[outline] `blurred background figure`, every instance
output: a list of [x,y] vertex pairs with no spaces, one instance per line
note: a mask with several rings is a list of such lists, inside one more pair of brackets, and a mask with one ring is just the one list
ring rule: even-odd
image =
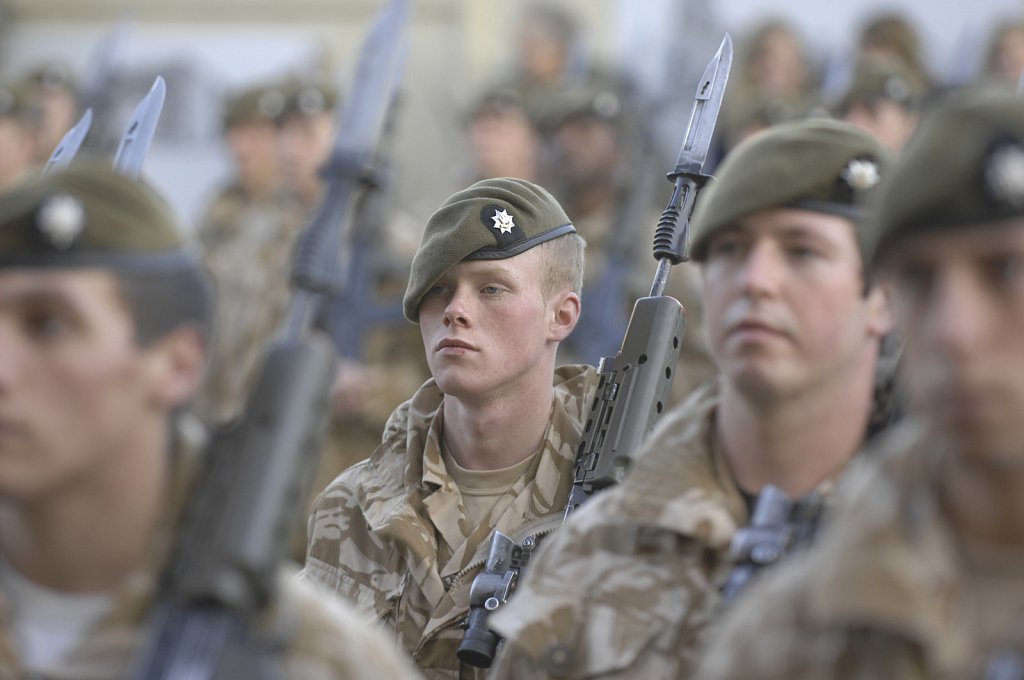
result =
[[982,77],[1004,82],[1016,87],[1024,71],[1024,19],[1006,20],[995,28],[989,41],[984,60]]
[[738,42],[736,62],[730,80],[719,126],[719,137],[723,154],[751,134],[772,125],[813,115],[825,114],[818,86],[817,70],[812,64],[801,36],[794,26],[783,18],[770,18],[762,22]]
[[856,63],[864,62],[900,60],[910,72],[911,77],[929,87],[933,81],[925,64],[918,33],[908,18],[900,13],[884,13],[875,16],[867,21],[861,30],[858,43]]
[[297,82],[289,85],[286,102],[280,121],[280,142],[281,164],[285,185],[296,199],[301,210],[308,214],[317,204],[321,196],[322,182],[319,171],[328,158],[333,141],[334,111],[338,98],[337,88],[321,83]]
[[514,88],[507,86],[496,86],[484,92],[476,101],[469,115],[467,135],[470,149],[470,165],[469,180],[458,184],[466,186],[478,180],[501,177],[512,177],[538,182],[541,164],[542,148],[540,134],[533,119],[527,110],[522,94]]
[[911,69],[902,60],[877,58],[863,61],[855,71],[852,83],[835,108],[836,116],[866,130],[893,152],[899,152],[916,128],[921,109],[925,102],[927,87],[917,72]]
[[65,133],[76,123],[79,112],[77,86],[70,64],[63,61],[52,61],[40,65],[30,70],[23,79],[22,84],[34,104],[38,108],[40,117],[36,162],[43,163],[48,159]]
[[230,97],[225,108],[223,122],[224,138],[233,162],[234,176],[211,199],[196,229],[204,263],[216,283],[218,323],[211,368],[197,404],[203,419],[210,423],[224,422],[238,415],[250,390],[265,343],[282,321],[289,298],[288,278],[291,266],[290,254],[304,218],[282,184],[278,163],[279,145],[278,122],[285,108],[285,95],[280,87],[263,85],[248,88]]
[[[559,363],[583,361],[596,365],[602,356],[614,356],[619,349],[635,299],[649,294],[657,263],[652,256],[653,235],[667,196],[661,181],[663,169],[654,165],[661,159],[653,153],[645,129],[639,126],[634,114],[615,91],[592,84],[568,88],[551,100],[543,126],[551,142],[550,188],[587,242],[585,281],[582,294],[583,310],[575,332],[560,346]],[[695,266],[685,264],[673,268],[666,293],[680,299],[688,313],[688,324],[684,338],[681,363],[673,387],[674,399],[684,395],[715,372],[704,343],[701,319],[701,282]]]
[[24,178],[33,170],[38,168],[41,113],[28,90],[22,85],[0,85],[0,191],[9,188]]

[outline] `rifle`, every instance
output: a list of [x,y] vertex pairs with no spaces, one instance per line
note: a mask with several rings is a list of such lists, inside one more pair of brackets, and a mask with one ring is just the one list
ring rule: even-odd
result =
[[761,569],[775,563],[796,547],[810,543],[815,535],[824,505],[824,498],[814,491],[794,500],[772,484],[764,486],[759,496],[749,525],[740,529],[734,534],[730,547],[730,553],[736,564],[722,589],[724,600],[730,603],[756,574]]
[[[675,188],[655,231],[653,254],[658,263],[650,296],[637,300],[618,355],[600,359],[599,383],[577,452],[573,482],[564,517],[568,518],[589,496],[624,479],[631,456],[662,412],[670,390],[685,327],[685,311],[679,302],[663,294],[672,265],[689,260],[689,221],[698,193],[710,177],[703,170],[732,62],[732,40],[727,33],[699,83],[688,126],[674,170],[667,175]],[[468,626],[456,655],[465,663],[489,668],[501,639],[487,627],[488,614],[506,602],[539,537],[536,533],[517,543],[496,531],[487,564],[471,585]],[[681,217],[682,230],[676,230]]]
[[351,96],[337,114],[337,138],[326,168],[324,197],[297,245],[291,281],[294,289],[290,312],[280,335],[266,353],[252,394],[240,419],[213,435],[192,493],[183,512],[182,526],[160,582],[159,598],[151,610],[148,638],[133,674],[138,678],[262,678],[277,675],[270,670],[271,645],[256,644],[254,622],[276,599],[277,570],[286,558],[288,537],[302,507],[319,452],[335,358],[331,344],[315,324],[327,299],[340,287],[345,274],[338,271],[337,257],[357,199],[366,187],[367,166],[373,156],[385,111],[391,103],[404,59],[403,30],[409,16],[409,0],[393,0],[375,22],[362,47]]

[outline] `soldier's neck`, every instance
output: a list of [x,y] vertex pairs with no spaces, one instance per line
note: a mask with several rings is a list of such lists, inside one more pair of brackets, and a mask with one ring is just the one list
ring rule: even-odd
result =
[[71,593],[105,592],[115,589],[125,576],[145,562],[161,517],[167,512],[168,484],[170,474],[166,432],[154,432],[142,439],[137,439],[125,447],[126,455],[108,456],[92,468],[35,496],[16,499],[9,497],[0,501],[0,553],[25,577],[45,587]]
[[447,452],[461,467],[472,470],[493,470],[509,467],[534,454],[542,444],[551,416],[553,390],[550,377],[543,383],[535,380],[529,386],[521,386],[513,392],[488,398],[469,400],[446,397],[444,405],[444,443]]
[[868,373],[866,378],[853,381],[834,382],[803,394],[781,396],[774,400],[751,399],[726,380],[723,385],[722,399],[716,417],[716,433],[726,460],[739,487],[750,493],[758,493],[765,484],[773,484],[795,498],[814,489],[823,482],[836,476],[862,445],[872,403],[873,384]]

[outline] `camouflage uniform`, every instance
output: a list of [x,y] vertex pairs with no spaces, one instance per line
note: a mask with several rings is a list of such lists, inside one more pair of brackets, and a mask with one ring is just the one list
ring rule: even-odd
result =
[[[531,561],[525,580],[505,607],[491,617],[492,627],[506,638],[489,678],[663,678],[688,676],[707,627],[720,612],[720,589],[732,569],[729,545],[737,529],[750,523],[748,506],[719,450],[713,427],[719,399],[718,380],[697,389],[684,403],[666,414],[656,427],[625,482],[583,506]],[[833,484],[829,479],[816,491],[829,496]]]
[[553,411],[542,451],[523,477],[496,503],[489,520],[478,527],[468,527],[460,492],[445,467],[440,446],[443,395],[431,379],[391,416],[382,443],[371,458],[343,473],[318,499],[310,523],[310,544],[304,575],[355,601],[358,607],[388,626],[428,678],[483,677],[483,671],[459,664],[455,652],[463,634],[460,626],[468,615],[470,585],[485,561],[494,528],[515,537],[542,523],[558,526],[567,501],[576,442],[580,436],[588,402],[596,387],[596,373],[588,366],[563,366],[555,371]]
[[292,249],[302,226],[302,217],[297,208],[283,194],[275,193],[262,197],[252,197],[236,184],[224,189],[212,202],[198,229],[204,264],[217,283],[217,330],[211,367],[202,393],[197,402],[197,411],[210,423],[223,422],[237,415],[252,387],[259,361],[268,340],[283,321],[290,298],[289,279]]
[[[273,654],[282,678],[341,679],[411,678],[416,676],[387,640],[373,629],[372,624],[344,603],[333,598],[315,585],[299,582],[283,569],[278,578],[278,599],[273,610],[264,615],[254,636],[256,643]],[[124,584],[115,595],[113,606],[58,663],[36,674],[23,667],[12,636],[11,613],[5,593],[0,592],[0,679],[31,677],[78,680],[129,677],[146,639],[139,634],[154,598],[160,563],[158,559],[125,579]],[[178,462],[173,473],[171,508],[178,508],[185,500],[196,465],[198,443],[195,438],[182,436],[171,458]],[[172,528],[165,525],[154,540],[156,555],[166,555]],[[177,513],[172,509],[166,517],[174,517]]]
[[[1018,586],[995,593],[993,586],[1003,583],[999,574],[972,570],[964,560],[946,514],[936,500],[933,465],[944,448],[919,425],[908,424],[889,434],[874,461],[849,475],[847,488],[836,506],[844,508],[816,549],[765,577],[723,620],[701,666],[701,678],[979,678],[986,655],[999,647],[1021,643],[1021,617],[1024,613],[1024,591]],[[1007,639],[998,632],[1015,631],[1014,639]]]

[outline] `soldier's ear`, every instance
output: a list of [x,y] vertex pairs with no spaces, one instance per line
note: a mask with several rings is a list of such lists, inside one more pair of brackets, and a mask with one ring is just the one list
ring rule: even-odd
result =
[[203,380],[207,363],[207,346],[202,333],[193,326],[183,324],[156,341],[145,350],[147,357],[147,371],[150,382],[150,393],[156,405],[168,411],[172,411],[190,401],[199,389]]
[[580,296],[571,290],[566,290],[554,295],[549,304],[549,340],[560,342],[571,334],[579,319],[581,308]]
[[893,329],[894,324],[889,301],[889,292],[885,285],[875,285],[869,292],[866,299],[868,318],[867,330],[870,336],[876,338],[881,339]]

